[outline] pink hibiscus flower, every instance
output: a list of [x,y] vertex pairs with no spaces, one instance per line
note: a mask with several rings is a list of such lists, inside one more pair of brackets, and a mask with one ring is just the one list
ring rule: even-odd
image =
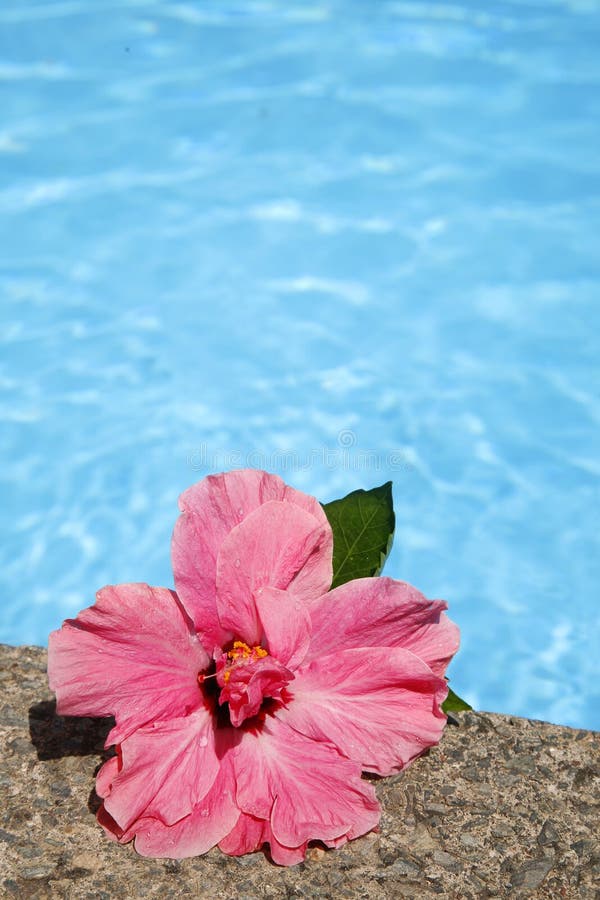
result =
[[333,848],[376,827],[381,813],[372,784],[361,779],[362,770],[383,775],[399,771],[440,738],[446,719],[439,706],[448,694],[443,672],[458,646],[458,628],[445,616],[446,603],[427,600],[412,586],[383,577],[358,579],[331,590],[333,534],[320,503],[263,471],[245,470],[206,478],[183,493],[173,538],[172,555],[176,591],[134,583],[103,588],[92,606],[51,634],[49,644],[49,679],[60,715],[115,716],[106,744],[117,749],[97,774],[96,791],[103,800],[97,818],[110,837],[122,843],[135,839],[136,850],[145,856],[179,858],[204,853],[216,844],[228,854],[244,854],[268,843],[273,861],[286,865],[301,862],[311,839]]

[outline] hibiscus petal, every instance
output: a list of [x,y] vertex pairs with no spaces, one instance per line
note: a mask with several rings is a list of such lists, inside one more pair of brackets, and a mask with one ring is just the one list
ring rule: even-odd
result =
[[294,865],[304,860],[306,852],[307,842],[298,847],[290,848],[279,843],[272,834],[270,824],[267,820],[259,819],[242,812],[233,830],[219,843],[219,848],[229,855],[238,856],[256,851],[265,843],[269,843],[271,859],[277,864],[286,866]]
[[301,862],[305,859],[308,842],[304,842],[301,846],[292,848],[284,846],[274,837],[271,827],[267,824],[265,831],[265,838],[269,845],[270,855],[273,862],[278,865],[283,866],[288,866],[295,865]]
[[223,646],[232,636],[219,622],[215,603],[217,558],[221,544],[230,531],[252,512],[266,502],[275,500],[299,507],[328,527],[328,523],[323,509],[315,499],[286,485],[279,477],[262,471],[246,469],[208,477],[186,490],[181,496],[179,502],[182,514],[176,524],[172,542],[172,559],[175,583],[179,595],[210,653],[216,645]]
[[102,766],[96,776],[95,790],[98,797],[103,798],[107,797],[110,793],[113,781],[122,767],[122,762],[120,755],[109,758]]
[[267,839],[265,835],[265,827],[268,823],[264,819],[260,819],[245,813],[240,813],[232,830],[219,842],[219,848],[229,855],[238,856],[258,850]]
[[168,826],[156,818],[143,817],[135,824],[135,849],[141,856],[180,859],[203,854],[209,850],[231,831],[240,815],[239,810],[234,801],[234,783],[232,771],[224,758],[219,773],[207,795],[194,807],[191,813],[179,821]]
[[331,740],[341,753],[360,764],[361,768],[383,775],[400,770],[428,747],[439,742],[447,717],[439,710],[448,690],[445,680],[435,675],[426,663],[409,651],[397,648],[369,648],[343,650],[317,659],[298,670],[292,686],[293,698],[286,708],[279,709],[278,717],[314,741]]
[[266,639],[266,646],[270,654],[286,667],[293,669],[299,665],[305,657],[310,641],[311,622],[307,607],[296,597],[285,591],[270,587],[265,587],[258,590],[255,597],[256,606]]
[[447,604],[440,600],[428,600],[417,590],[409,584],[384,577],[355,579],[320,597],[311,607],[312,635],[307,661],[341,648],[376,647],[402,647],[410,650],[426,662],[436,675],[443,675],[451,658],[459,648],[459,628],[444,614]]
[[321,523],[310,513],[293,504],[277,501],[269,501],[251,513],[227,535],[220,548],[217,564],[217,608],[222,626],[252,645],[260,641],[262,629],[255,603],[255,593],[266,586],[288,591],[300,601],[308,602],[320,596],[330,586],[332,574],[332,533],[328,524]]
[[57,711],[62,715],[115,716],[117,724],[110,734],[106,744],[119,742],[144,723],[184,715],[204,702],[197,681],[197,674],[211,663],[174,592],[141,584],[125,584],[101,589],[97,595],[97,602],[51,634],[49,639],[48,668],[50,688],[57,693]]
[[157,817],[166,825],[170,825],[187,815],[201,802],[211,788],[219,770],[219,760],[215,751],[215,733],[213,715],[203,708],[186,717],[144,726],[121,743],[122,767],[110,783],[110,792],[104,802],[106,811],[122,829],[126,830],[141,816]]
[[257,818],[270,819],[272,833],[278,842],[287,848],[298,848],[310,840],[333,840],[344,835],[355,837],[369,831],[378,824],[380,812],[373,786],[360,779],[360,766],[344,757],[329,743],[312,741],[276,719],[267,719],[261,732],[247,731],[234,753],[238,807]]
[[96,818],[98,823],[103,829],[106,835],[110,840],[125,843],[132,839],[131,837],[123,841],[124,831],[107,812],[102,803],[96,814]]

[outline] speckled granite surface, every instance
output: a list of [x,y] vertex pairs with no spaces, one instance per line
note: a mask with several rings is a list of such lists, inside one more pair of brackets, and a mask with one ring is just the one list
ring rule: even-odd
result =
[[315,847],[306,863],[289,869],[276,868],[260,853],[234,860],[217,852],[181,862],[141,859],[132,848],[109,843],[94,820],[93,775],[101,759],[106,721],[57,718],[45,675],[46,653],[41,648],[0,646],[1,694],[0,709],[1,768],[0,773],[0,896],[23,898],[178,898],[323,898],[468,897],[600,898],[600,850],[597,833],[600,816],[600,734],[492,714],[464,713],[458,726],[448,726],[441,745],[400,775],[379,781],[377,789],[384,811],[380,830],[331,853]]

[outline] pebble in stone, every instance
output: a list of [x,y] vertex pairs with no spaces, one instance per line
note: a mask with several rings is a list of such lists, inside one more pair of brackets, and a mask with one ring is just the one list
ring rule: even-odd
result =
[[443,867],[449,871],[458,872],[462,867],[460,860],[443,850],[435,850],[432,856],[432,860],[434,863]]
[[542,846],[551,846],[556,844],[559,839],[559,834],[555,826],[550,820],[546,820],[537,838],[538,843]]
[[511,884],[511,888],[523,888],[527,890],[532,890],[538,887],[546,877],[553,867],[553,859],[544,857],[542,858],[530,860],[519,867],[512,877]]

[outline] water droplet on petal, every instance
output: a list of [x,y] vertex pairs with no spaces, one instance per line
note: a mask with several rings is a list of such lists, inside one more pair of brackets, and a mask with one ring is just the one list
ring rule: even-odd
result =
[[239,568],[240,564],[240,560],[238,557],[235,561],[235,567],[238,568]]
[[208,743],[208,738],[204,735],[199,738],[199,746],[202,747],[206,747]]
[[243,508],[239,507],[241,508],[238,508],[238,514],[241,518],[243,515]]

